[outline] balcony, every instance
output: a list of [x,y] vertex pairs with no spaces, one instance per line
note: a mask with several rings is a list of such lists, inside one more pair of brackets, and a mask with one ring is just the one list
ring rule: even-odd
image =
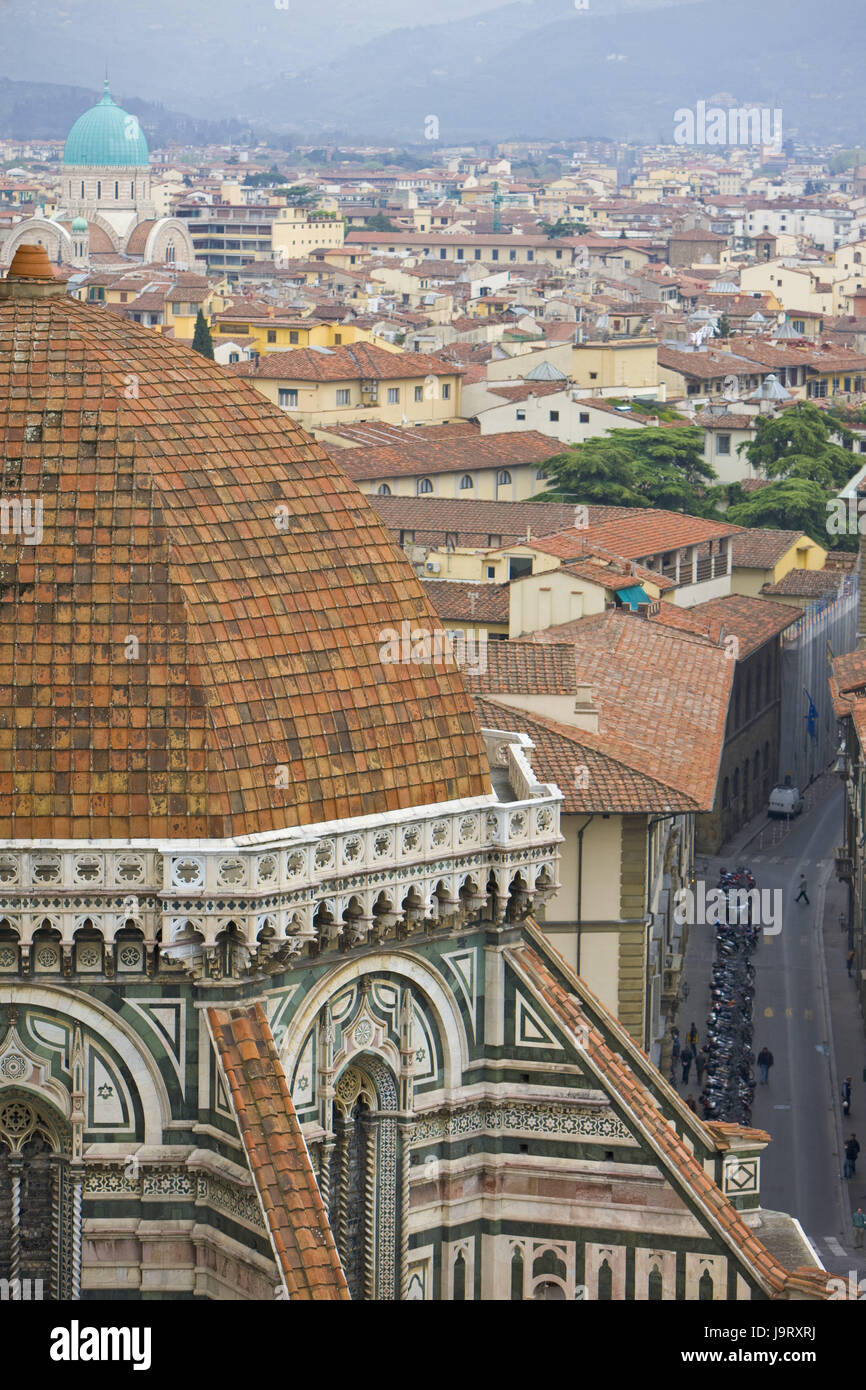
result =
[[837,878],[843,881],[851,881],[853,878],[853,861],[845,847],[838,847],[834,850],[835,870]]

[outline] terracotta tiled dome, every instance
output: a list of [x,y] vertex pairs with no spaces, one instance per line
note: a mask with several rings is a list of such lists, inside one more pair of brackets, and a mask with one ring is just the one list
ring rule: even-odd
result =
[[23,243],[17,248],[7,273],[8,279],[49,279],[54,278],[54,273],[45,247],[41,244]]
[[0,838],[209,837],[240,835],[484,794],[490,789],[486,765],[461,677],[454,668],[381,664],[381,631],[406,619],[415,627],[437,627],[419,582],[364,498],[320,446],[244,383],[203,358],[135,324],[63,297],[22,297],[0,303],[0,436],[4,445],[3,497],[43,501],[43,540],[0,534]]

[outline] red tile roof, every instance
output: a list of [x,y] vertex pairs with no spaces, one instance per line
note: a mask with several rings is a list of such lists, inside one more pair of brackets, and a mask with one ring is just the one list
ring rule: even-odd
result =
[[[544,536],[554,528],[573,526],[576,506],[568,503],[516,502],[490,500],[472,501],[455,498],[381,496],[371,495],[369,501],[385,524],[397,535],[402,530],[413,530],[417,544],[435,547],[443,545],[447,534],[457,535],[457,546],[487,549],[498,544],[489,540],[489,536],[498,536],[503,546],[524,542],[529,531],[532,536]],[[614,518],[633,515],[633,509],[589,505],[589,522],[593,524]]]
[[[240,363],[225,369],[236,375],[277,380],[343,381],[361,379],[389,380],[419,377],[460,375],[462,369],[432,354],[391,352],[368,342],[326,349],[302,348],[263,355],[258,362]],[[232,318],[240,319],[240,313]]]
[[791,548],[801,543],[809,543],[811,539],[802,532],[791,530],[779,530],[772,528],[751,528],[738,532],[732,543],[732,564],[734,568],[771,569],[784,557]]
[[625,561],[598,548],[589,551],[584,558],[564,563],[560,568],[560,572],[603,586],[607,590],[614,593],[648,582],[663,593],[676,587],[675,583],[657,571],[651,570],[632,561]]
[[[489,789],[486,760],[458,669],[382,665],[380,631],[406,620],[433,629],[438,623],[419,581],[368,503],[323,449],[250,386],[229,376],[216,364],[123,318],[103,313],[63,295],[0,302],[0,439],[5,457],[4,494],[42,499],[43,541],[25,546],[15,534],[0,536],[6,588],[0,607],[0,726],[7,728],[0,760],[0,838],[211,837],[245,834],[483,794]],[[141,642],[138,661],[126,657],[130,633]]]
[[619,608],[539,632],[520,641],[563,643],[566,639],[573,647],[578,682],[591,686],[607,750],[628,764],[694,800],[703,809],[712,810],[735,666],[724,649],[690,634],[668,629]]
[[248,1008],[208,1009],[208,1018],[231,1104],[278,1265],[290,1300],[348,1300],[350,1295],[310,1159],[268,1022],[260,1003]]
[[682,513],[655,509],[633,509],[608,521],[596,522],[590,515],[588,528],[571,527],[553,535],[542,537],[534,543],[536,548],[565,560],[578,559],[588,550],[597,545],[627,559],[638,559],[739,534],[740,528],[726,523],[709,521]]
[[443,621],[449,620],[486,623],[509,624],[509,585],[486,582],[437,580],[424,579],[424,588],[431,605]]
[[471,432],[444,425],[404,429],[398,443],[341,450],[338,461],[352,480],[359,481],[516,467],[527,464],[539,466],[558,452],[558,442],[536,431],[505,432],[484,435],[476,428]]
[[717,350],[690,351],[660,345],[658,349],[658,362],[660,367],[677,372],[684,377],[702,380],[710,380],[732,374],[762,375],[762,370],[752,359]]
[[475,694],[491,695],[523,692],[542,695],[577,694],[578,682],[572,643],[566,642],[541,645],[522,641],[498,640],[488,645],[486,670],[482,673],[465,674],[466,686]]
[[792,569],[779,581],[773,585],[765,584],[762,588],[761,593],[768,596],[789,596],[807,598],[820,598],[839,589],[844,573],[838,569],[829,569],[825,568],[817,570]]
[[[767,642],[776,638],[803,615],[803,609],[790,605],[776,605],[771,599],[732,594],[698,604],[684,611],[689,619],[696,624],[695,631],[702,630],[708,634],[723,634],[725,638],[735,636],[738,641],[738,660],[745,660]],[[657,616],[664,620],[661,609],[671,609],[673,605],[663,603]]]
[[641,770],[641,753],[624,745],[602,726],[594,733],[568,725],[518,706],[504,704],[492,696],[476,695],[475,703],[480,723],[485,728],[527,733],[533,742],[532,768],[540,782],[554,782],[563,795],[562,810],[567,813],[670,814],[706,809],[690,796]]

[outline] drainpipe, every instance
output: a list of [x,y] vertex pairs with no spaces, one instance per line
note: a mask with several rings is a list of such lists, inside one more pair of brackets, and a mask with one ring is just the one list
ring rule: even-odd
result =
[[590,814],[578,832],[577,894],[576,915],[576,963],[575,967],[576,973],[580,976],[581,964],[581,933],[582,911],[582,871],[583,837],[585,831],[596,815]]

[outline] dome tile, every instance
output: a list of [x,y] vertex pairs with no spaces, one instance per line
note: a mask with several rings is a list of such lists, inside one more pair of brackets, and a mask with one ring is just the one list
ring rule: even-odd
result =
[[[486,793],[490,786],[468,696],[457,670],[383,665],[379,654],[382,627],[438,626],[419,581],[367,502],[322,448],[243,382],[183,347],[68,298],[9,301],[0,306],[0,431],[6,456],[3,497],[42,499],[44,536],[37,546],[5,534],[0,544],[0,837],[216,837],[253,833]],[[284,507],[285,531],[276,526],[276,507]]]

